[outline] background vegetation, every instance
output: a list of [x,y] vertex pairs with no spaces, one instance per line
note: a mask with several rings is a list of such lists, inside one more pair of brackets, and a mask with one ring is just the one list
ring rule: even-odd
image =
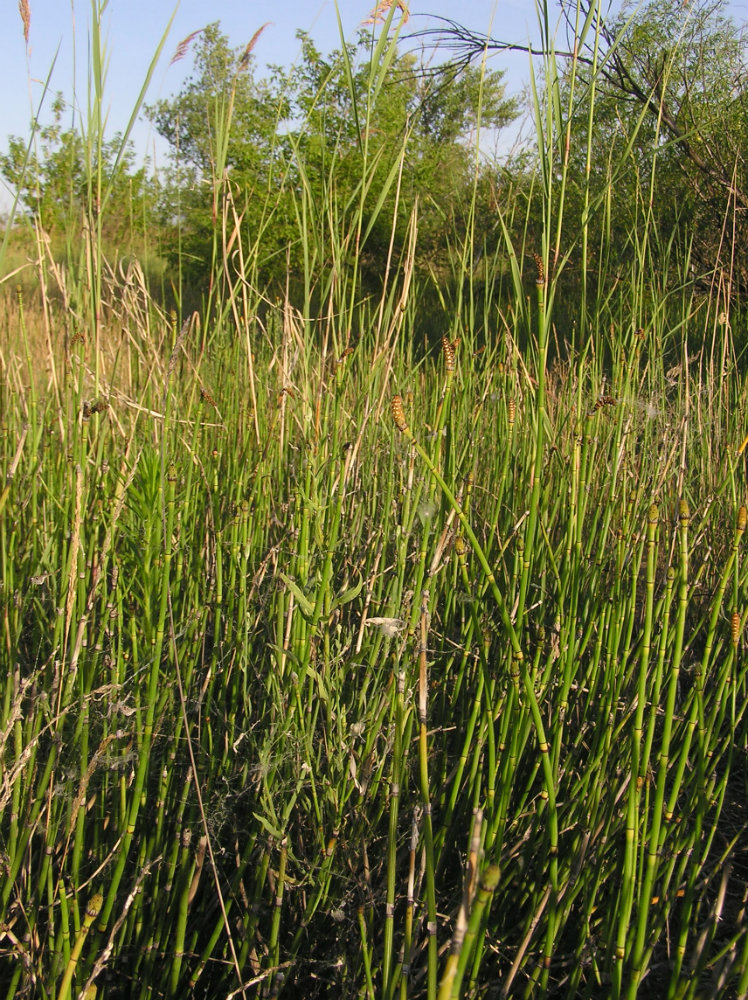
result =
[[10,139],[1,168],[19,196],[2,245],[5,300],[0,323],[0,614],[0,986],[5,997],[132,997],[743,997],[748,995],[748,740],[744,626],[748,611],[744,331],[746,88],[739,33],[715,6],[658,3],[609,18],[599,5],[562,8],[568,54],[545,6],[529,100],[535,143],[500,162],[485,158],[479,137],[518,113],[484,55],[499,44],[444,23],[453,61],[424,67],[409,51],[405,5],[382,4],[356,43],[324,56],[305,38],[300,66],[256,80],[251,41],[235,53],[214,24],[178,45],[195,69],[179,95],[146,110],[174,150],[170,170],[157,178],[135,167],[125,134],[109,138],[101,125],[103,6],[92,4],[91,95],[87,117],[64,129],[62,96],[26,140]]

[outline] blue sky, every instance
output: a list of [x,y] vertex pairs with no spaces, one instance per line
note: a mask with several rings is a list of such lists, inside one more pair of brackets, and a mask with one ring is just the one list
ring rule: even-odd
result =
[[[27,136],[33,109],[37,109],[44,83],[54,63],[47,103],[60,90],[68,100],[72,97],[77,65],[77,101],[85,107],[87,88],[88,44],[91,5],[87,0],[66,3],[59,0],[30,0],[31,17],[28,53],[24,42],[22,21],[15,0],[6,0],[0,7],[0,37],[3,41],[0,62],[0,148],[5,148],[8,134]],[[270,22],[255,46],[256,72],[260,75],[267,64],[291,65],[299,55],[296,29],[307,30],[324,53],[340,44],[334,0],[286,0],[282,3],[262,0],[183,0],[176,6],[176,14],[146,100],[151,102],[176,92],[191,67],[189,56],[175,65],[168,65],[180,40],[206,24],[218,20],[234,46],[244,46],[262,24]],[[108,0],[103,19],[109,59],[104,104],[108,111],[108,131],[113,132],[125,127],[155,52],[176,5],[168,0]],[[460,8],[445,0],[412,0],[410,27],[425,27],[424,12],[458,19],[471,28],[520,41],[527,40],[536,23],[533,0],[474,0]],[[374,0],[338,0],[346,38],[353,39],[359,24],[370,15]],[[162,159],[166,150],[147,122],[140,121],[133,136],[139,154]],[[520,90],[528,57],[522,56],[494,58],[491,63],[498,68],[511,64],[510,89]],[[41,121],[49,120],[49,115],[42,112]]]
[[[38,106],[46,79],[54,62],[47,107],[57,90],[70,100],[77,65],[77,101],[85,107],[87,88],[88,44],[91,7],[89,0],[30,0],[31,17],[28,52],[24,41],[22,24],[16,0],[0,3],[0,94],[0,149],[4,149],[9,134],[27,136],[32,113]],[[209,22],[218,20],[234,46],[244,46],[262,24],[270,22],[254,48],[259,74],[266,64],[291,65],[298,56],[297,28],[310,32],[318,47],[325,53],[340,44],[334,0],[214,0],[181,0],[147,96],[150,102],[175,94],[191,67],[189,56],[173,66],[169,63],[180,40]],[[145,78],[149,65],[176,5],[170,0],[97,0],[105,7],[103,19],[109,59],[104,104],[108,111],[108,132],[124,129]],[[426,13],[450,17],[477,31],[490,31],[496,39],[523,42],[538,36],[535,0],[466,0],[460,5],[451,0],[410,0],[411,28],[426,27]],[[506,69],[509,93],[520,92],[528,76],[528,56],[502,53],[491,58],[491,68]],[[367,18],[376,0],[338,0],[346,37],[352,39],[360,23]],[[138,155],[160,162],[165,158],[165,147],[146,121],[140,121],[133,135]],[[746,22],[746,0],[730,0],[729,7],[739,21]],[[7,198],[0,187],[0,208]],[[41,121],[50,120],[43,111]]]

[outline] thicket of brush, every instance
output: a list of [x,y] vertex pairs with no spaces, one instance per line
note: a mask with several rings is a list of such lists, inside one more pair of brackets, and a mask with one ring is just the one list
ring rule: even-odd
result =
[[[212,997],[683,997],[748,995],[747,735],[744,628],[748,605],[744,456],[746,385],[735,358],[730,300],[698,294],[677,246],[669,258],[633,236],[630,275],[598,275],[564,311],[580,318],[567,332],[554,326],[564,259],[557,242],[564,203],[564,121],[551,55],[535,100],[544,231],[536,246],[504,244],[505,277],[444,315],[449,335],[425,344],[413,335],[423,288],[411,272],[419,215],[408,218],[408,252],[386,261],[380,295],[362,296],[357,262],[370,176],[382,164],[363,160],[359,201],[341,206],[331,172],[322,204],[303,184],[298,191],[298,232],[307,265],[298,299],[268,301],[257,288],[228,182],[216,187],[216,272],[203,310],[178,320],[151,298],[138,263],[107,262],[101,251],[101,216],[92,213],[83,252],[68,266],[56,264],[38,230],[38,299],[6,295],[0,337],[0,450],[5,477],[0,494],[0,979],[4,997]],[[371,93],[387,69],[392,11],[373,52]],[[467,240],[454,272],[470,269]]]

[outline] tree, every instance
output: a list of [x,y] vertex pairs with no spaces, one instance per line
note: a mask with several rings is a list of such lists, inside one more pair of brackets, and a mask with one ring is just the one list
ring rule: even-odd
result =
[[[573,174],[580,189],[587,185],[584,135],[592,92],[593,67],[597,67],[594,94],[594,124],[591,184],[599,193],[614,178],[616,193],[615,216],[624,230],[635,224],[637,213],[641,218],[642,194],[660,230],[664,237],[678,224],[693,237],[693,264],[702,273],[719,266],[731,272],[736,287],[748,288],[748,230],[748,176],[745,151],[748,145],[748,80],[742,31],[726,14],[725,0],[653,0],[645,6],[627,3],[610,17],[594,0],[583,0],[579,13],[576,5],[561,5],[569,34],[567,51],[556,50],[556,57],[574,61],[578,99],[573,126],[577,140],[570,149],[578,157]],[[453,21],[446,21],[437,34],[451,46],[454,66],[465,67],[488,51],[525,48],[472,33]],[[581,51],[576,44],[575,26],[589,16],[592,28]],[[600,46],[597,55],[593,52],[593,37]]]
[[[166,176],[166,211],[180,240],[172,256],[182,276],[192,283],[213,273],[221,251],[216,237],[223,223],[221,215],[227,204],[220,199],[229,193],[242,217],[242,229],[249,242],[261,232],[265,238],[263,254],[268,263],[283,255],[283,249],[289,239],[290,208],[280,189],[288,151],[278,128],[288,115],[288,106],[274,80],[255,80],[251,46],[234,50],[217,22],[207,26],[187,41],[195,41],[193,72],[177,95],[147,108],[145,112],[171,147],[172,169]],[[268,202],[271,194],[274,202],[271,209],[273,226],[268,225]]]
[[[51,124],[37,128],[34,144],[29,155],[27,141],[15,136],[9,137],[7,153],[0,155],[0,172],[17,193],[22,206],[54,240],[80,233],[89,202],[89,180],[98,171],[99,163],[88,163],[88,149],[83,136],[74,128],[63,128],[62,121],[66,103],[59,93],[52,105],[53,119]],[[116,134],[101,150],[101,174],[113,184],[111,202],[103,216],[103,238],[107,244],[121,249],[142,236],[143,220],[155,201],[155,187],[148,175],[147,164],[136,170],[131,147],[117,162],[122,138]]]
[[[190,178],[190,191],[179,212],[188,245],[203,248],[193,254],[207,265],[206,237],[217,221],[215,207],[208,213],[209,190],[219,180],[217,167],[222,142],[225,150],[225,171],[250,232],[261,232],[265,277],[276,282],[284,281],[288,253],[292,270],[302,266],[303,248],[294,221],[304,190],[322,225],[322,212],[332,207],[342,230],[348,216],[361,212],[367,245],[349,249],[359,255],[360,272],[368,286],[376,285],[394,228],[395,251],[401,248],[410,214],[418,198],[421,262],[437,261],[445,246],[445,219],[465,201],[458,193],[470,189],[474,161],[467,144],[480,116],[484,127],[502,127],[516,114],[513,103],[505,98],[501,72],[482,75],[473,68],[457,73],[437,67],[426,72],[413,55],[394,52],[384,75],[372,63],[372,33],[362,31],[356,43],[323,56],[302,32],[302,59],[289,76],[276,67],[267,80],[255,80],[252,63],[241,50],[232,50],[216,24],[202,31],[195,51],[195,71],[179,95],[149,110],[158,131],[170,142],[175,165]],[[402,181],[396,191],[391,177],[400,162]]]
[[[689,242],[692,269],[703,276],[717,268],[730,275],[735,289],[748,289],[748,174],[745,151],[748,140],[748,91],[742,41],[738,27],[725,13],[723,0],[707,0],[687,5],[669,0],[655,0],[633,13],[625,6],[616,19],[599,25],[605,48],[595,102],[596,152],[608,151],[613,158],[627,153],[631,172],[618,171],[629,196],[619,199],[632,210],[636,203],[635,182],[640,192],[639,202],[649,209],[662,242],[678,227]],[[633,218],[620,220],[633,226]]]
[[369,90],[375,73],[369,59],[370,35],[362,32],[355,46],[349,46],[347,62],[356,68],[350,80],[346,76],[346,62],[340,49],[325,60],[307,37],[301,34],[303,59],[291,82],[290,100],[301,126],[296,137],[307,168],[313,170],[320,183],[334,164],[336,186],[342,197],[350,196],[366,168],[364,160],[379,164],[367,199],[372,208],[379,204],[382,186],[399,157],[403,157],[402,179],[398,191],[401,211],[394,218],[394,188],[382,207],[366,247],[366,258],[374,272],[386,251],[394,223],[397,248],[402,245],[407,221],[417,199],[419,203],[419,263],[434,267],[444,254],[450,229],[465,224],[456,220],[469,201],[475,154],[469,148],[480,121],[484,128],[502,128],[516,113],[514,102],[505,98],[501,72],[488,73],[483,80],[479,71],[471,67],[459,73],[439,67],[425,69],[411,53],[396,53],[373,100]]

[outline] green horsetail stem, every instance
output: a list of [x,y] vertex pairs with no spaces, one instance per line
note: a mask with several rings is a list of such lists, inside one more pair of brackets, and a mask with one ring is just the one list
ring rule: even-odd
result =
[[407,1000],[409,983],[411,956],[413,941],[413,934],[415,903],[415,874],[419,835],[419,825],[420,805],[413,814],[408,856],[409,860],[407,885],[405,903],[405,913],[404,930],[399,971],[400,995],[400,1000]]
[[[458,1000],[461,994],[461,986],[468,963],[477,947],[481,927],[499,881],[501,873],[498,865],[489,865],[482,874],[476,896],[471,908],[470,915],[463,943],[460,949],[456,968],[450,982],[445,983],[444,997],[450,1000]],[[447,994],[446,989],[447,984],[451,991]]]
[[392,400],[392,414],[398,430],[411,442],[431,473],[458,518],[483,571],[485,579],[490,588],[512,647],[513,678],[519,685],[520,677],[525,697],[529,705],[541,756],[547,799],[551,883],[556,889],[558,840],[558,820],[556,808],[554,780],[549,755],[549,747],[532,678],[525,662],[523,651],[508,608],[483,550],[463,509],[423,448],[413,435],[406,421],[401,397],[397,394]]
[[427,939],[428,943],[427,964],[427,995],[430,1000],[436,1000],[438,969],[438,951],[434,845],[432,810],[428,762],[428,665],[427,656],[429,627],[428,590],[424,588],[422,596],[418,652],[419,677],[418,685],[419,753],[419,771],[421,798],[423,807],[423,830],[425,857]]
[[523,624],[527,595],[535,553],[539,503],[541,492],[546,432],[546,374],[548,347],[548,319],[546,307],[547,284],[543,259],[535,252],[534,257],[536,269],[537,344],[537,356],[535,402],[535,418],[536,422],[533,461],[531,474],[529,511],[524,534],[524,553],[516,618],[520,628]]
[[[191,857],[192,853],[191,846],[192,834],[189,829],[184,829],[180,838],[181,844],[175,840],[172,872],[177,863],[176,852],[180,851],[180,884],[176,888],[178,904],[175,931],[175,947],[171,966],[170,983],[170,995],[177,995],[185,948],[185,936],[187,927],[189,906],[192,893],[192,887],[196,866],[196,858]],[[185,785],[185,791],[189,786],[189,780]]]
[[[700,663],[696,682],[699,708],[699,737],[701,746],[705,748],[711,745],[706,735],[706,724],[704,710],[704,701],[706,678],[712,659],[712,654],[720,615],[724,613],[723,603],[724,595],[731,577],[734,581],[733,601],[736,602],[739,570],[739,547],[748,522],[748,512],[744,505],[738,509],[731,553],[722,574],[712,602],[712,609],[708,624],[703,653]],[[733,645],[737,644],[733,638]]]
[[278,967],[280,963],[280,943],[279,936],[284,894],[286,886],[286,872],[288,849],[286,836],[280,842],[280,854],[273,906],[269,944],[269,957],[272,967]]
[[103,895],[97,892],[91,898],[86,907],[83,922],[77,936],[66,968],[58,989],[57,996],[58,1000],[69,1000],[72,981],[86,939],[91,927],[99,915],[103,904]]
[[365,911],[363,906],[358,906],[357,915],[361,944],[362,957],[364,968],[366,990],[365,995],[368,1000],[375,1000],[376,997],[372,975],[372,967],[370,950],[368,944]]
[[653,504],[648,512],[646,540],[647,559],[646,568],[646,590],[644,628],[639,656],[637,693],[631,740],[631,764],[627,798],[626,823],[626,841],[616,943],[616,961],[613,967],[613,996],[618,998],[621,994],[626,955],[626,944],[629,937],[630,923],[635,897],[640,837],[640,812],[642,792],[646,783],[648,763],[641,760],[644,731],[644,713],[647,696],[651,647],[659,514],[657,506]]
[[[648,918],[656,879],[661,863],[661,852],[668,829],[671,807],[666,804],[665,797],[670,761],[670,752],[681,662],[688,596],[689,566],[688,533],[690,522],[690,512],[686,501],[680,500],[679,507],[677,540],[679,544],[678,589],[678,605],[674,641],[671,657],[657,768],[655,793],[653,801],[651,825],[647,839],[646,862],[640,894],[640,903],[636,926],[636,932],[631,959],[631,976],[627,995],[630,1000],[634,1000],[644,972],[644,958],[647,947],[647,933],[650,927]],[[677,778],[673,785],[676,794],[681,781]]]
[[[741,842],[729,833],[748,707],[743,644],[748,583],[730,513],[743,504],[746,388],[725,294],[702,296],[691,275],[687,230],[658,238],[655,170],[625,206],[621,171],[636,164],[635,121],[625,149],[583,176],[594,149],[594,94],[597,66],[555,62],[549,4],[539,5],[546,60],[533,95],[539,146],[495,198],[476,143],[471,195],[434,231],[432,206],[412,201],[410,123],[394,145],[378,127],[397,99],[396,3],[359,62],[343,44],[342,94],[355,126],[336,143],[318,142],[336,66],[311,86],[309,113],[273,137],[268,178],[241,204],[239,173],[229,176],[241,77],[204,105],[209,125],[205,299],[182,337],[183,316],[204,285],[186,277],[200,206],[179,186],[174,265],[164,262],[145,207],[143,243],[106,245],[132,205],[112,203],[116,174],[105,157],[103,3],[94,8],[90,114],[83,110],[83,205],[60,206],[62,224],[11,227],[35,295],[0,309],[0,468],[14,475],[0,484],[0,873],[0,925],[19,942],[3,995],[57,994],[86,923],[84,884],[104,876],[102,915],[88,929],[69,987],[106,972],[134,997],[237,994],[237,966],[248,995],[292,997],[308,989],[391,1000],[426,995],[432,968],[443,996],[607,997],[628,991],[640,919],[647,921],[637,990],[685,1000],[709,991],[742,996],[748,983],[748,937],[715,872],[736,870]],[[431,958],[429,916],[435,912],[439,942],[457,911],[466,835],[474,809],[485,811],[478,857],[502,866],[480,918],[491,867],[472,891],[450,953]],[[415,446],[396,447],[380,414],[396,383],[406,386],[436,478]],[[646,523],[649,502],[668,512],[681,495],[702,513],[687,539],[688,588],[680,532],[671,539]],[[600,9],[591,3],[578,19],[574,51],[591,53]],[[427,726],[420,725],[421,619],[427,610]],[[183,454],[173,525],[168,526],[168,454]],[[666,761],[661,751],[674,663],[682,659]],[[204,820],[216,860],[212,884],[194,847]],[[530,233],[544,256],[528,297],[525,267]],[[281,839],[288,837],[281,914],[274,912]],[[665,770],[659,837],[652,834],[661,769]],[[449,331],[437,360],[428,347],[433,330]],[[650,895],[644,887],[652,849],[658,858]],[[341,482],[343,442],[351,440],[350,468]],[[391,621],[399,642],[366,622]],[[181,717],[173,683],[177,668],[184,686]],[[158,625],[166,583],[168,625]]]
[[396,682],[393,686],[394,696],[394,724],[392,764],[389,792],[389,810],[387,850],[386,860],[387,882],[385,906],[383,952],[382,963],[382,997],[387,998],[394,994],[395,980],[392,974],[394,939],[394,921],[397,872],[397,857],[400,792],[400,783],[402,772],[404,718],[405,714],[405,671],[400,664],[396,664],[397,669]]
[[98,917],[97,929],[100,935],[104,933],[114,906],[132,842],[135,835],[137,820],[146,787],[146,778],[151,762],[150,757],[158,697],[168,600],[173,542],[175,511],[176,470],[170,465],[167,473],[164,493],[165,519],[163,565],[162,569],[158,618],[148,680],[146,707],[143,730],[143,743],[141,747],[130,799],[126,826],[105,900]]

